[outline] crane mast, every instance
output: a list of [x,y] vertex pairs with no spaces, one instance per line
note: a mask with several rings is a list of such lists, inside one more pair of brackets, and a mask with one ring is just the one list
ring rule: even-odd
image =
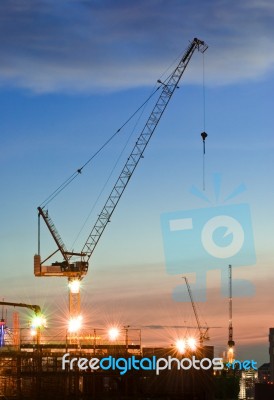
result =
[[201,346],[202,346],[204,341],[207,340],[209,340],[209,338],[207,334],[209,328],[203,329],[201,325],[199,317],[195,303],[193,297],[189,283],[187,277],[184,276],[183,278],[185,281],[189,295],[191,302],[197,325],[199,332],[199,341]]
[[[38,247],[38,253],[34,257],[34,273],[36,277],[48,277],[52,276],[67,277],[69,281],[69,285],[70,289],[69,293],[70,315],[79,315],[80,309],[80,295],[78,283],[88,271],[89,260],[93,253],[119,201],[147,146],[178,84],[195,50],[204,53],[208,47],[204,41],[194,38],[187,48],[177,66],[165,83],[158,81],[161,85],[159,88],[160,94],[153,109],[148,118],[146,123],[137,140],[124,166],[93,227],[80,253],[69,252],[66,248],[53,222],[49,216],[48,211],[38,206],[38,217],[42,217],[54,240],[57,246],[57,250],[47,257],[45,260],[41,261],[40,248],[40,224],[39,222]],[[61,253],[63,257],[63,261],[57,261],[48,266],[44,264],[57,252]],[[71,257],[78,256],[78,261],[71,262]]]

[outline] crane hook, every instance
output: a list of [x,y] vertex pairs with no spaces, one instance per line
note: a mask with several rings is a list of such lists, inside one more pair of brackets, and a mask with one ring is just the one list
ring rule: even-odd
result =
[[201,136],[203,140],[203,190],[205,190],[205,139],[206,139],[208,135],[205,131],[201,133]]
[[206,132],[203,132],[202,131],[201,136],[203,140],[203,151],[205,155],[205,139],[207,138],[208,134]]

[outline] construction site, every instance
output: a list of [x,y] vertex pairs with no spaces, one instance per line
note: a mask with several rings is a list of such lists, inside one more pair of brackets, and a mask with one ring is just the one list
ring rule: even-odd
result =
[[[65,366],[63,359],[64,355],[73,359],[95,359],[108,361],[109,356],[117,360],[128,360],[133,358],[137,362],[144,358],[148,361],[154,357],[182,357],[177,348],[147,348],[141,346],[141,331],[125,328],[119,338],[115,338],[115,332],[105,332],[99,329],[92,332],[82,332],[75,335],[68,334],[66,338],[41,335],[37,333],[30,342],[30,332],[23,329],[19,332],[11,331],[10,338],[0,350],[0,397],[7,399],[88,399],[92,398],[101,399],[126,399],[135,398],[143,399],[153,397],[163,399],[171,398],[175,399],[180,398],[183,392],[186,399],[212,399],[212,369],[203,371],[178,371],[175,366],[170,370],[162,371],[157,376],[153,370],[128,370],[126,374],[121,374],[121,368],[114,370],[107,368],[103,370],[79,370],[76,364],[71,370],[68,362]],[[198,360],[204,357],[213,358],[213,347],[206,346],[202,349],[188,350],[183,357],[196,355]],[[200,382],[197,388],[194,382],[197,378]]]
[[[48,212],[48,204],[78,176],[89,162],[89,160],[78,169],[38,207],[38,241],[37,252],[34,256],[34,274],[37,279],[49,280],[58,277],[65,278],[68,284],[69,292],[68,308],[69,312],[68,326],[62,331],[53,328],[47,329],[47,321],[39,305],[1,301],[3,307],[0,336],[0,399],[121,399],[210,400],[227,398],[236,399],[239,391],[239,374],[225,370],[216,372],[210,360],[214,360],[214,346],[207,343],[209,328],[201,323],[193,291],[187,277],[183,276],[185,285],[195,320],[195,337],[182,338],[170,347],[147,346],[142,341],[142,327],[120,326],[107,329],[82,326],[81,292],[82,281],[88,273],[90,260],[139,162],[144,156],[144,152],[190,61],[196,51],[203,55],[209,46],[203,41],[195,37],[187,47],[177,66],[166,80],[158,79],[154,94],[158,97],[147,120],[132,149],[83,246],[79,251],[68,250]],[[229,296],[228,301],[229,313],[228,342],[224,341],[226,355],[222,360],[223,364],[233,363],[235,342],[233,337],[232,314],[232,266],[228,265]],[[181,368],[174,362],[169,369],[156,373],[151,363],[160,358],[164,365],[170,358],[179,360],[181,367],[186,359],[201,361],[205,359],[211,364],[206,364],[205,368]],[[10,307],[17,307],[29,309],[33,315],[28,327],[20,328],[18,311],[13,312],[12,328],[8,326],[5,311]],[[47,231],[56,248],[52,253],[42,255],[41,246],[41,224]],[[227,392],[231,397],[215,397],[219,378],[227,375]],[[93,369],[88,367],[81,369],[77,360],[97,359],[102,368]],[[201,134],[204,158],[207,134],[204,130]],[[130,366],[125,373],[121,373],[122,362]],[[133,361],[144,368],[133,368]],[[74,361],[64,362],[65,356]],[[57,255],[58,261],[51,259]]]

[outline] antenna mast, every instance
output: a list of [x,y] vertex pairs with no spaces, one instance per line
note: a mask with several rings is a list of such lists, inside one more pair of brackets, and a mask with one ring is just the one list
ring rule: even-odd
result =
[[228,357],[230,363],[233,358],[235,342],[233,339],[233,335],[232,316],[232,265],[229,265],[229,318],[228,337],[228,348],[229,346],[228,353]]

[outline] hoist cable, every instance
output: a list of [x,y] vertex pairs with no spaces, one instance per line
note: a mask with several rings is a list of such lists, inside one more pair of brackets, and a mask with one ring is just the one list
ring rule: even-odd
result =
[[160,88],[162,86],[158,86],[144,102],[138,108],[121,126],[99,149],[79,168],[68,178],[49,196],[41,203],[40,207],[43,208],[46,206],[58,195],[80,174],[81,174],[83,169],[106,147],[114,138],[131,120],[149,101],[155,94]]
[[201,133],[203,140],[203,191],[205,191],[205,185],[206,187],[205,180],[205,140],[207,136],[206,131],[206,121],[205,102],[205,64],[204,59],[205,61],[204,52],[203,54],[202,60],[203,64],[203,122],[204,130],[202,134]]

